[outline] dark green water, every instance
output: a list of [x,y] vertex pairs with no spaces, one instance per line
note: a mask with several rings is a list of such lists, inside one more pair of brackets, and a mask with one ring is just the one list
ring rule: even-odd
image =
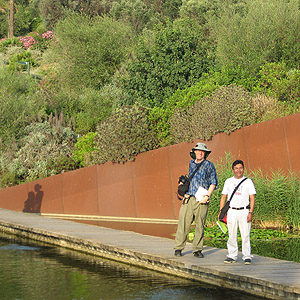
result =
[[40,299],[58,300],[101,299],[105,300],[124,299],[156,299],[189,300],[193,299],[210,300],[224,300],[228,299],[243,300],[257,300],[261,298],[239,293],[205,284],[186,280],[138,268],[65,249],[18,238],[0,233],[0,300],[31,300]]

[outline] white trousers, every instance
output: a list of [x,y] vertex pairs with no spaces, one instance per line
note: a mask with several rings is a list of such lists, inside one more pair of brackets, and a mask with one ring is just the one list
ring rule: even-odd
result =
[[242,259],[244,260],[248,258],[252,259],[251,251],[250,238],[251,222],[247,223],[247,218],[249,211],[248,209],[239,210],[229,209],[227,217],[227,221],[228,231],[229,236],[227,244],[228,253],[227,257],[237,260],[238,254],[238,246],[237,233],[238,227],[240,232],[242,241],[242,252],[243,256]]

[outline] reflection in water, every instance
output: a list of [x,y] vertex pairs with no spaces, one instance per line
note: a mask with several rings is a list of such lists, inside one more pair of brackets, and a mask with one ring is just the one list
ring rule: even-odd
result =
[[77,222],[86,224],[99,226],[120,230],[137,232],[145,235],[149,235],[174,239],[175,233],[177,229],[177,224],[163,224],[147,223],[127,222],[105,221],[78,220],[72,220]]
[[1,250],[20,251],[29,251],[40,250],[40,247],[36,247],[23,245],[15,244],[9,244],[5,246],[0,246],[0,252]]
[[130,300],[139,299],[166,299],[183,300],[199,299],[206,300],[210,299],[221,300],[227,299],[254,300],[259,298],[208,285],[134,267],[93,256],[81,253],[30,241],[17,239],[12,236],[0,234],[0,291],[1,299],[50,299],[71,300],[88,299],[103,300],[126,299]]

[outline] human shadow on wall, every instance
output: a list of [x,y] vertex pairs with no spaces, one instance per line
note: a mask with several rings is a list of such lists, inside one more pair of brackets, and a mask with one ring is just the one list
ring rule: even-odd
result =
[[42,186],[40,184],[36,184],[34,187],[35,192],[31,191],[28,194],[28,196],[24,204],[24,207],[23,212],[36,213],[40,213],[42,200],[43,198],[44,193],[45,192],[41,191]]

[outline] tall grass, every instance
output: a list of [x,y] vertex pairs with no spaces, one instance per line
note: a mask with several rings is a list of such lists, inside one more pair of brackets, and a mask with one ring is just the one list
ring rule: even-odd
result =
[[[253,225],[262,228],[289,228],[300,229],[300,173],[294,172],[290,172],[286,174],[281,170],[273,171],[269,174],[264,174],[260,169],[249,172],[245,171],[245,176],[253,180],[256,190],[254,217]],[[216,222],[219,211],[219,205],[223,187],[226,179],[233,176],[231,165],[234,160],[231,154],[226,154],[225,159],[221,159],[215,164],[217,169],[219,184],[219,188],[214,192],[210,203],[210,207],[207,219],[208,225],[212,225]]]

